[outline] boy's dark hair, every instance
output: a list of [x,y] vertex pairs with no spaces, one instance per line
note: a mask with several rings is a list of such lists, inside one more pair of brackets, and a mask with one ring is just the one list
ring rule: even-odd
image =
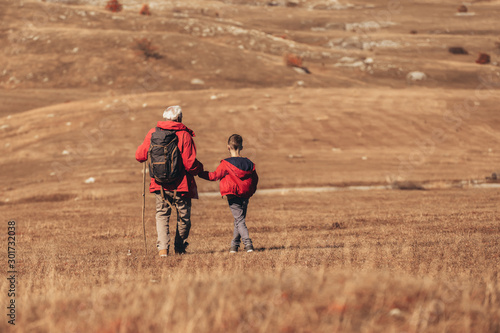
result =
[[228,144],[232,149],[237,150],[241,150],[242,148],[243,140],[241,136],[237,134],[234,134],[230,136],[228,140]]

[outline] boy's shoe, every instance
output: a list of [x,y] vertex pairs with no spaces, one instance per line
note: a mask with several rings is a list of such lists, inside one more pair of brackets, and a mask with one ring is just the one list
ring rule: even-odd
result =
[[162,249],[164,250],[159,250],[159,256],[163,258],[163,257],[167,257],[168,256],[168,252],[167,249]]
[[249,246],[245,246],[245,250],[247,253],[255,251],[254,250],[253,245],[247,245]]
[[230,251],[228,252],[233,253],[237,253],[238,251],[238,247],[234,246],[231,246]]

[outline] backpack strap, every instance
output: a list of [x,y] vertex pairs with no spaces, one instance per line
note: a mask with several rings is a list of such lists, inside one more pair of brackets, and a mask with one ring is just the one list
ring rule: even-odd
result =
[[161,192],[162,198],[164,202],[166,201],[169,206],[170,206],[173,212],[174,209],[177,210],[175,203],[177,193],[177,189],[176,188],[173,192],[173,196],[172,203],[170,203],[170,201],[166,199],[165,191],[162,185],[161,188]]

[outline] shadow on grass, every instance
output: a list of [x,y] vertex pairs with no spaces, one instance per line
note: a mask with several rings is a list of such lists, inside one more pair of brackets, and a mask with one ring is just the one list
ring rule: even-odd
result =
[[[344,248],[344,244],[343,243],[339,244],[335,244],[320,246],[284,246],[258,247],[254,248],[254,252],[280,251],[281,250],[294,250],[317,249],[329,249]],[[229,250],[211,250],[205,251],[187,252],[183,254],[169,254],[169,257],[175,257],[180,258],[180,257],[196,255],[205,254],[215,254],[226,253],[229,255],[236,255],[239,253],[247,253],[243,248],[237,253],[229,253]]]
[[287,246],[289,247],[283,246],[263,247],[255,248],[255,252],[275,251],[278,250],[290,250],[311,249],[327,249],[334,248],[332,249],[339,248],[344,248],[344,244],[342,243],[340,244],[335,244],[320,246]]

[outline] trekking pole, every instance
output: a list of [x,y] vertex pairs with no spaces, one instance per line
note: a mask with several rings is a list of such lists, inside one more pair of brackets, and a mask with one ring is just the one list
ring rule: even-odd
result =
[[143,226],[144,240],[145,253],[147,256],[147,247],[146,236],[145,221],[144,216],[145,218],[145,197],[146,177],[146,169],[147,159],[144,163],[143,170],[143,190],[142,194],[143,198],[142,211],[142,222]]

